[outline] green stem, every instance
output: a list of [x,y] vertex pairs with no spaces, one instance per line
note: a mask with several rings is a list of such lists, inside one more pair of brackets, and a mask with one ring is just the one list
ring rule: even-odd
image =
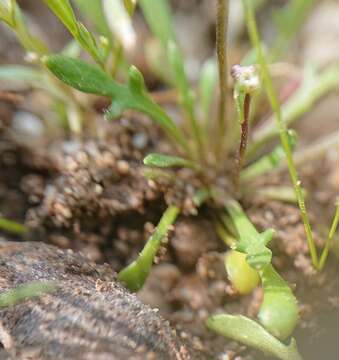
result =
[[326,243],[321,255],[318,268],[321,272],[326,262],[328,255],[330,247],[331,248],[333,241],[333,239],[337,229],[339,221],[339,201],[336,205],[336,209],[335,213],[330,230],[327,238]]
[[256,50],[268,98],[275,115],[276,122],[279,130],[280,139],[285,153],[286,154],[287,164],[298,202],[299,207],[306,234],[308,246],[311,256],[312,262],[315,268],[318,268],[318,256],[314,241],[308,214],[306,208],[303,192],[296,168],[293,161],[292,155],[292,151],[290,146],[287,128],[282,118],[281,110],[269,71],[263,52],[252,7],[250,0],[242,0],[245,10],[246,21],[251,41]]
[[[339,68],[338,64],[335,64],[322,72],[322,73],[316,76],[311,80],[306,79],[300,88],[282,108],[282,117],[285,124],[290,125],[299,119],[306,111],[310,110],[317,100],[333,89],[338,88],[339,80]],[[274,123],[274,115],[263,125],[255,130],[253,134],[253,141],[246,154],[250,157],[257,152],[258,149],[280,134]]]
[[219,89],[220,89],[218,109],[218,140],[216,144],[216,153],[218,159],[221,155],[220,153],[226,129],[226,104],[228,81],[228,71],[227,48],[228,25],[229,7],[229,0],[218,0],[217,11],[216,38],[216,43],[218,63],[219,75]]

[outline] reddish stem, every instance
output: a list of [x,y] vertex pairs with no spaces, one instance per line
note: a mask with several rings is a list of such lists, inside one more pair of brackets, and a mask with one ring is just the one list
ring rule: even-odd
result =
[[249,132],[249,115],[251,98],[250,94],[246,94],[244,99],[244,103],[243,112],[244,116],[243,120],[241,124],[241,136],[238,154],[236,169],[237,169],[235,181],[236,188],[240,187],[239,186],[240,177],[240,173],[244,163],[245,159],[246,152]]

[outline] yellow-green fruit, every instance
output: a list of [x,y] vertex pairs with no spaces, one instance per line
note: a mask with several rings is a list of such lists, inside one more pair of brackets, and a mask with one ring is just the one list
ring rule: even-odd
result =
[[260,279],[258,272],[249,266],[246,260],[246,254],[234,250],[230,250],[226,255],[225,260],[225,264],[228,276],[229,279],[236,290],[241,294],[248,294],[252,292],[256,288],[259,283]]

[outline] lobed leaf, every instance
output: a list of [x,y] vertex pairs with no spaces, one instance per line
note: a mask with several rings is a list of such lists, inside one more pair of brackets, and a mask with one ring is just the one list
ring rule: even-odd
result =
[[181,131],[161,107],[156,104],[150,97],[147,92],[142,75],[136,67],[132,66],[129,71],[129,81],[127,85],[122,85],[116,82],[97,66],[89,64],[82,60],[68,57],[61,55],[44,56],[43,61],[49,70],[62,81],[76,89],[86,93],[91,93],[99,95],[111,97],[113,100],[107,115],[112,117],[121,115],[126,109],[133,109],[144,113],[148,115],[157,123],[180,145],[185,149],[188,149],[186,141]]

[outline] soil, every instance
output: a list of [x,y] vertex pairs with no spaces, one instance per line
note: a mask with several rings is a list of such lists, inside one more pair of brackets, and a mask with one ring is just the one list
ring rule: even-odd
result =
[[[170,178],[156,181],[146,179],[142,159],[150,152],[172,153],[173,149],[159,130],[145,117],[131,113],[113,123],[101,120],[102,100],[93,103],[95,134],[90,130],[81,138],[72,138],[61,132],[51,132],[46,123],[37,118],[19,132],[14,118],[26,116],[31,104],[36,104],[31,89],[20,89],[8,93],[0,92],[0,215],[25,224],[30,230],[23,238],[0,231],[0,272],[1,292],[16,285],[38,279],[59,280],[59,291],[0,312],[0,340],[6,351],[0,352],[0,359],[37,359],[78,358],[75,352],[90,359],[187,359],[254,360],[263,359],[263,355],[245,347],[217,336],[206,329],[203,322],[213,312],[241,313],[255,318],[263,296],[259,288],[250,296],[239,296],[228,281],[223,261],[227,247],[216,234],[213,223],[213,205],[207,203],[198,210],[191,199],[200,183],[189,170],[175,170]],[[338,263],[332,255],[324,272],[316,274],[312,268],[298,209],[294,204],[264,198],[256,190],[266,186],[290,184],[287,172],[282,172],[263,177],[251,184],[252,192],[242,199],[242,204],[258,229],[274,228],[277,233],[272,245],[275,266],[294,289],[300,304],[301,319],[295,335],[301,352],[309,360],[317,359],[325,353],[328,360],[337,359],[335,335],[338,329]],[[309,194],[308,201],[317,244],[322,246],[333,208],[332,204],[339,189],[338,151],[331,151],[323,157],[303,165],[300,170],[303,183]],[[182,213],[169,237],[169,243],[161,251],[144,288],[135,296],[130,294],[117,283],[115,274],[136,257],[167,205],[175,203],[181,207]],[[333,129],[335,105],[324,118],[328,121],[312,127],[305,124],[309,116],[299,125],[303,132],[302,146],[306,146],[325,125]],[[187,7],[197,5],[200,1],[181,3],[177,10],[187,12]],[[96,319],[95,326],[83,329],[82,324]],[[53,335],[53,341],[47,343],[45,334]],[[324,116],[322,111],[311,124],[315,123]],[[34,124],[40,121],[40,133]]]

